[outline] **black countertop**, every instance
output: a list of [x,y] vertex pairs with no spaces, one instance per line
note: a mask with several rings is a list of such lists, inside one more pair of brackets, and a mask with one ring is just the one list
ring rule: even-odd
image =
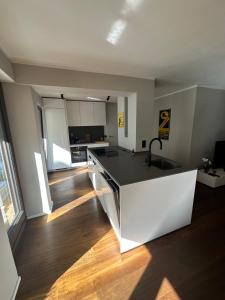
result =
[[[189,167],[184,167],[180,166],[176,168],[168,170],[163,170],[151,165],[152,166],[148,166],[145,161],[146,156],[148,152],[143,152],[133,153],[119,147],[113,147],[109,147],[101,148],[93,148],[89,150],[95,157],[100,164],[112,178],[117,184],[121,186],[143,181],[158,178],[176,174],[196,169]],[[159,156],[152,155],[152,159],[163,158]],[[169,160],[167,161],[174,162]]]

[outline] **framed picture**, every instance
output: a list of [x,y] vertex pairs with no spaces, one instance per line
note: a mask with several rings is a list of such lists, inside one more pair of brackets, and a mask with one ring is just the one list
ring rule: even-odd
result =
[[118,112],[118,127],[120,128],[124,128],[124,112]]
[[171,113],[171,109],[166,109],[164,110],[160,110],[159,115],[159,128],[158,135],[160,139],[169,140],[170,126]]

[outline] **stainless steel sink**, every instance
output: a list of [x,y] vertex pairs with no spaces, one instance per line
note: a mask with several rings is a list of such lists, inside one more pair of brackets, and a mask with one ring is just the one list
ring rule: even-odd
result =
[[169,170],[177,168],[181,167],[180,166],[178,163],[164,159],[156,159],[151,161],[151,165],[156,167],[162,170]]

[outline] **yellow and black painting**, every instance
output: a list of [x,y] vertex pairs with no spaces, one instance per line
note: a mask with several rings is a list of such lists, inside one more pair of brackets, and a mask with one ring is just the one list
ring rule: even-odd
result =
[[159,138],[162,139],[167,140],[169,139],[170,127],[171,109],[167,109],[165,110],[161,110],[159,113]]
[[124,112],[119,112],[118,115],[118,127],[120,128],[124,128]]

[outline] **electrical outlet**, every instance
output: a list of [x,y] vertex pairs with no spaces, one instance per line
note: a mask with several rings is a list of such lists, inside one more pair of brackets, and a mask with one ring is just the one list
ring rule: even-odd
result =
[[146,140],[142,140],[142,148],[146,148]]

